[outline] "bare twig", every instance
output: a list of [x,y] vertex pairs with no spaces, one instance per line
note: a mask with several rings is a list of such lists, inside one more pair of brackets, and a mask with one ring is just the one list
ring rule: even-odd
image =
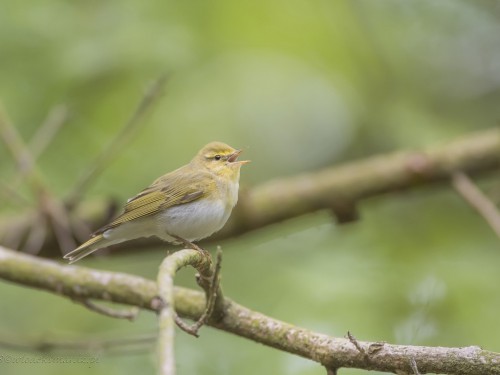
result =
[[199,337],[198,330],[193,329],[194,324],[189,324],[182,319],[176,314],[174,314],[174,320],[176,324],[180,329],[189,334],[193,336],[198,338]]
[[0,196],[3,198],[2,201],[7,202],[12,202],[18,205],[23,205],[25,206],[30,204],[31,203],[16,190],[4,183],[4,182],[0,181]]
[[42,181],[42,179],[38,171],[36,170],[34,160],[29,150],[14,126],[11,123],[3,107],[0,102],[0,136],[12,155],[20,173],[28,177],[30,186],[37,197],[46,190]]
[[[29,147],[23,142],[19,134],[11,124],[7,116],[0,106],[1,113],[0,118],[0,133],[2,138],[9,148],[14,159],[18,167],[19,174],[13,177],[9,186],[1,186],[2,193],[6,192],[20,202],[26,201],[18,194],[16,189],[25,177],[30,174],[33,179],[35,165],[35,161],[42,152],[43,152],[66,119],[67,115],[67,111],[65,107],[57,106],[49,113],[48,117],[38,129],[31,141]],[[41,177],[34,177],[36,181]],[[35,182],[37,185],[41,182]]]
[[[222,296],[220,288],[220,275],[222,260],[222,251],[220,247],[217,248],[217,255],[214,271],[211,278],[209,287],[205,289],[206,299],[206,307],[199,319],[193,324],[189,325],[184,322],[180,318],[176,317],[176,322],[181,329],[190,334],[198,338],[198,332],[201,327],[208,322],[208,320],[212,317],[217,299],[222,300]],[[200,281],[200,285],[203,286],[205,285]],[[201,276],[196,279],[201,280]]]
[[127,142],[129,142],[135,131],[162,95],[165,84],[167,80],[167,76],[162,76],[151,85],[142,98],[132,115],[124,125],[121,130],[106,148],[97,157],[81,175],[65,202],[69,207],[73,207],[81,198],[85,192],[98,175],[103,172]]
[[197,323],[199,325],[196,330],[197,330],[211,318],[216,306],[217,301],[222,302],[223,298],[222,293],[220,286],[220,275],[222,264],[222,250],[219,245],[217,248],[215,265],[210,285],[209,292],[208,296],[206,296],[207,300],[207,305],[206,309],[204,313]]
[[2,228],[1,234],[1,238],[2,244],[11,248],[19,248],[23,242],[24,238],[29,236],[29,232],[30,232],[33,221],[38,213],[30,212],[20,220],[23,221],[14,227],[14,229],[7,227]]
[[414,358],[411,358],[410,361],[410,365],[412,370],[414,374],[415,375],[420,375],[420,373],[417,366],[416,362]]
[[456,191],[480,214],[494,231],[499,238],[500,236],[500,212],[496,206],[477,186],[464,172],[454,172],[452,175],[452,184]]
[[65,122],[67,119],[67,109],[63,106],[57,106],[52,109],[43,123],[38,128],[28,145],[26,145],[22,141],[22,147],[25,147],[29,154],[31,161],[29,168],[23,170],[19,170],[19,173],[13,177],[10,186],[11,188],[16,189],[21,183],[25,177],[31,173],[31,169],[35,168],[35,161],[43,152],[50,143],[60,128]]
[[38,128],[31,140],[29,145],[33,158],[36,159],[43,153],[60,129],[66,122],[68,117],[68,111],[66,106],[60,105],[52,109],[45,120]]
[[41,208],[48,216],[58,243],[63,254],[70,251],[76,247],[76,243],[73,237],[73,232],[66,207],[61,204],[61,202],[49,196],[44,201]]
[[363,356],[367,361],[369,359],[369,355],[359,343],[357,339],[354,337],[350,331],[348,331],[347,334],[347,336],[349,340]]
[[47,216],[40,213],[36,213],[33,217],[32,225],[31,225],[29,233],[23,247],[23,251],[30,254],[37,254],[43,245],[43,242],[47,233]]
[[74,298],[73,301],[83,305],[90,310],[109,317],[120,319],[126,319],[132,321],[138,316],[139,312],[139,308],[135,307],[129,308],[130,309],[119,310],[100,305],[94,304],[91,300],[87,299],[78,299]]

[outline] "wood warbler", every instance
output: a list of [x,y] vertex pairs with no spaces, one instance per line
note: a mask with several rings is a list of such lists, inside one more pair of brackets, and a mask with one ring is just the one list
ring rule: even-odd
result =
[[233,208],[237,204],[240,172],[240,167],[250,161],[237,161],[241,150],[237,150],[222,142],[212,142],[203,147],[188,164],[157,179],[147,188],[134,197],[128,200],[123,213],[110,223],[95,232],[89,240],[64,256],[71,264],[99,249],[110,245],[142,237],[156,236],[168,242],[181,243],[192,248],[200,250],[193,242],[207,237],[222,228],[228,219]]

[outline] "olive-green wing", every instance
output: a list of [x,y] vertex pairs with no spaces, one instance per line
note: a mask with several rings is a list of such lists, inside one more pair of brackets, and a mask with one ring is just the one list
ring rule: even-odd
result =
[[158,179],[150,186],[134,197],[129,199],[122,214],[109,224],[98,230],[95,234],[98,234],[124,223],[155,214],[164,210],[172,206],[183,204],[194,201],[203,197],[214,187],[215,182],[210,175],[183,171],[179,173],[175,171]]

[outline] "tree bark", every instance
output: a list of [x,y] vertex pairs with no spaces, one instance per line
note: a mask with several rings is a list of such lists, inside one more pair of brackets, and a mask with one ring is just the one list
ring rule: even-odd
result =
[[[416,365],[420,373],[471,375],[493,375],[500,374],[500,354],[482,349],[476,346],[457,348],[392,345],[387,343],[358,341],[352,338],[335,338],[276,320],[237,304],[225,297],[222,304],[223,311],[216,320],[209,320],[208,324],[216,328],[250,339],[268,346],[314,360],[329,369],[346,367],[400,373],[413,373]],[[23,254],[0,246],[0,278],[14,283],[44,290],[73,299],[98,299],[136,306],[155,311],[159,309],[157,301],[158,290],[155,282],[140,277],[120,273],[101,271],[75,266],[61,265],[55,262]],[[174,291],[175,309],[180,316],[196,320],[203,314],[205,307],[205,297],[203,293],[184,288],[176,287]]]

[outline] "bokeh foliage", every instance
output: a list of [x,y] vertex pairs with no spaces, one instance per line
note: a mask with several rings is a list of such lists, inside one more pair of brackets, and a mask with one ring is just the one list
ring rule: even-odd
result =
[[[385,151],[423,147],[498,124],[500,113],[500,2],[495,0],[457,1],[336,0],[231,2],[226,0],[204,1],[74,1],[26,2],[6,0],[0,4],[0,97],[20,133],[28,140],[53,106],[64,104],[71,113],[67,124],[39,161],[48,185],[60,196],[69,190],[81,171],[113,137],[136,105],[149,82],[166,72],[171,75],[165,96],[131,143],[92,188],[87,197],[112,196],[123,201],[163,173],[187,162],[201,145],[215,139],[243,148],[253,163],[242,173],[242,185],[249,186],[266,180]],[[349,226],[335,226],[329,213],[320,212],[222,243],[225,252],[223,283],[226,294],[242,304],[285,321],[333,335],[343,335],[350,329],[359,339],[382,340],[403,344],[464,346],[472,344],[500,352],[499,336],[500,284],[498,239],[449,187],[442,186],[373,199],[361,205],[362,220]],[[63,299],[1,283],[0,334],[34,337],[122,337],[155,330],[155,316],[145,312],[135,324],[97,316]],[[180,374],[324,374],[318,365],[206,328],[198,341],[179,332],[177,348]],[[30,371],[41,374],[154,372],[154,352],[123,356],[101,356],[98,365],[0,365],[1,374],[21,374]],[[154,279],[163,251],[87,260],[89,266],[135,273]],[[15,172],[5,147],[0,146],[0,177],[7,183]],[[491,191],[497,187],[494,176],[481,184]],[[192,285],[190,273],[183,274],[179,282]],[[25,355],[0,349],[0,355]],[[343,374],[361,374],[353,370],[343,370]],[[14,208],[4,201],[0,208]]]

